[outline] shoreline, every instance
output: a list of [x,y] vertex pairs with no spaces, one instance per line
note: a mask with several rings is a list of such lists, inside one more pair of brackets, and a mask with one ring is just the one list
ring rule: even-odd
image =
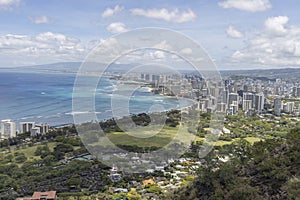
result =
[[[74,123],[73,116],[66,113],[72,113],[72,106],[68,107],[71,103],[72,101],[71,97],[67,97],[62,100],[68,100],[71,102],[66,105],[66,109],[62,110],[49,110],[49,112],[42,112],[38,109],[33,108],[30,110],[35,110],[35,112],[27,113],[26,112],[14,115],[9,114],[10,107],[7,107],[8,111],[4,112],[3,113],[2,119],[10,119],[16,123],[16,128],[19,129],[19,122],[32,122],[39,123],[43,122],[48,124],[52,127],[62,127],[69,126]],[[163,101],[164,107],[163,112],[171,110],[182,110],[195,105],[195,101],[192,99],[180,97],[157,94],[153,93],[153,88],[148,84],[143,83],[146,85],[140,86],[140,89],[145,93],[149,93],[150,99],[146,102],[148,107],[138,109],[134,108],[132,113],[136,114],[145,113],[149,113],[148,111],[151,105],[155,104],[155,97],[159,101]],[[113,118],[110,113],[105,114],[103,110],[103,118],[100,114],[100,121],[104,121]],[[27,72],[20,71],[17,73],[24,74],[22,73],[30,74],[41,73],[39,72]],[[69,76],[71,73],[55,73],[55,75],[64,75]],[[180,107],[180,103],[178,101],[181,99],[186,100],[181,103],[185,104]],[[108,73],[104,76],[107,78],[111,77]],[[38,92],[42,98],[44,94]],[[171,99],[178,99],[177,103]],[[17,72],[11,71],[9,72],[15,74]],[[160,98],[160,96],[164,96],[166,98]],[[126,84],[126,80],[122,83]],[[141,100],[141,104],[145,101]],[[46,74],[43,71],[42,74]],[[43,106],[47,108],[47,105]],[[97,110],[101,110],[101,106],[100,108]],[[123,115],[119,118],[124,117]],[[135,83],[140,83],[139,81]],[[43,91],[48,91],[44,89]],[[51,103],[50,101],[46,103]],[[137,102],[138,107],[139,102]],[[53,90],[49,90],[50,92]],[[143,95],[140,96],[143,97]],[[15,102],[18,103],[18,101]]]

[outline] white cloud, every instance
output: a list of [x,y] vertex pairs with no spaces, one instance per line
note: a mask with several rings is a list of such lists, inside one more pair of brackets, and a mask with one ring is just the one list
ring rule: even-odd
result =
[[106,29],[112,33],[120,33],[128,31],[128,30],[125,25],[126,24],[124,24],[120,22],[114,22],[116,23],[112,23],[107,26]]
[[217,3],[219,4],[218,5],[224,8],[235,8],[241,10],[252,12],[264,11],[270,9],[272,6],[269,0],[226,0],[222,2]]
[[287,26],[288,17],[279,16],[279,17],[268,18],[265,22],[265,28],[257,35],[250,39],[247,46],[243,49],[236,51],[232,56],[233,62],[243,63],[251,65],[262,65],[270,67],[300,67],[300,27],[294,26]]
[[193,52],[191,48],[185,48],[181,50],[180,53],[187,55],[191,55]]
[[161,60],[165,59],[165,53],[162,51],[155,51],[153,54],[153,59],[157,59]]
[[227,35],[233,38],[242,38],[243,36],[242,32],[238,31],[237,29],[232,26],[229,26],[226,31]]
[[0,9],[4,9],[5,10],[10,9],[15,6],[18,6],[20,2],[20,0],[0,0]]
[[[38,59],[42,62],[48,61],[50,62],[71,60],[76,61],[81,60],[85,56],[89,49],[78,39],[73,37],[66,36],[62,34],[55,33],[49,32],[45,32],[34,36],[22,35],[15,35],[11,34],[5,35],[0,36],[0,55],[2,58],[8,57],[12,57],[16,59],[24,60],[24,63],[28,61],[34,61]],[[13,59],[10,61],[13,62]]]
[[38,16],[36,17],[31,17],[30,19],[33,23],[38,24],[47,24],[51,22],[50,18],[46,16]]
[[265,22],[265,27],[267,31],[276,35],[282,35],[286,33],[287,31],[286,27],[285,26],[288,22],[289,18],[286,16],[277,16],[279,17],[274,17],[268,18]]
[[113,8],[108,8],[102,13],[102,17],[105,18],[110,17],[122,11],[124,8],[118,5],[117,5]]
[[170,11],[164,8],[160,9],[150,9],[146,10],[138,8],[134,8],[136,9],[131,9],[131,13],[134,15],[138,16],[142,16],[155,19],[161,19],[170,22],[182,23],[185,22],[192,21],[196,18],[196,14],[191,10],[189,9],[185,11],[180,12],[178,9],[173,9],[175,10]]
[[170,44],[168,44],[166,40],[164,40],[159,43],[154,45],[153,48],[161,49],[166,50],[170,50],[168,51],[172,50],[172,48]]

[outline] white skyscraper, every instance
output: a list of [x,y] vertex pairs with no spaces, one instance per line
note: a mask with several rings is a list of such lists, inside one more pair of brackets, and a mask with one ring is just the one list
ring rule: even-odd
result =
[[236,93],[230,93],[228,96],[228,105],[229,107],[232,103],[233,105],[233,102],[238,102],[238,94]]
[[290,114],[294,112],[294,108],[295,104],[294,102],[288,102],[283,105],[283,109],[285,113],[290,113]]
[[49,129],[49,125],[46,123],[42,123],[38,124],[35,124],[35,128],[39,128],[40,129],[39,133],[40,131],[40,134],[44,135],[44,134],[48,133]]
[[244,111],[248,111],[248,110],[252,109],[252,100],[243,100],[243,102],[242,107]]
[[20,133],[24,133],[32,131],[30,130],[35,127],[35,122],[21,122],[19,123],[20,129]]
[[251,106],[252,109],[254,106],[254,94],[252,93],[243,93],[243,100],[251,100],[252,105]]
[[14,122],[9,119],[5,120],[2,120],[1,123],[1,134],[0,138],[2,139],[6,139],[16,137],[16,127],[15,122]]

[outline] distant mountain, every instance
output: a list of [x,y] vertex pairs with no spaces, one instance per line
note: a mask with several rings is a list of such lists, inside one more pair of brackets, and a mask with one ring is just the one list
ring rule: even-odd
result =
[[[300,80],[300,68],[284,68],[282,69],[264,69],[242,70],[221,70],[220,73],[223,78],[231,77],[232,78],[243,78],[247,77],[265,80],[274,80],[277,78],[283,78],[293,80]],[[5,70],[8,71],[15,71],[38,72],[63,73],[77,73],[82,63],[83,62],[61,62],[59,63],[48,64],[40,65],[26,66],[10,68],[0,68],[1,71]],[[132,70],[134,67],[142,65],[137,63],[124,64],[120,64],[112,63],[107,70],[109,72],[115,72],[124,73]],[[138,69],[138,71],[147,73],[156,73],[165,72],[166,70],[158,68],[155,68],[155,70],[148,65],[146,67]],[[102,63],[88,63],[91,68],[85,71],[92,73],[97,67],[106,65]],[[192,74],[194,71],[184,70],[178,70],[179,72]]]
[[[37,72],[42,72],[63,73],[77,73],[79,69],[82,64],[82,62],[59,62],[61,63],[56,63],[39,65],[25,66],[9,68],[3,68],[3,70],[16,71]],[[113,63],[108,67],[107,71],[112,72],[126,72],[135,66],[140,64],[117,64]],[[85,70],[92,73],[92,72],[96,71],[96,68],[100,66],[105,67],[105,64],[101,63],[87,63],[89,64],[89,68]]]
[[227,70],[221,71],[221,75],[224,77],[248,77],[260,79],[269,79],[273,80],[279,78],[283,78],[293,80],[295,79],[298,80],[300,79],[300,68],[284,68],[280,69],[264,69],[244,70]]

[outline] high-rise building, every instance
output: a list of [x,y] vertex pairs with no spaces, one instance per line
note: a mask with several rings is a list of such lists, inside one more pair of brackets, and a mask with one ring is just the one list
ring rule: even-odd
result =
[[225,103],[218,103],[217,106],[217,111],[224,113],[226,112],[226,108],[227,104]]
[[282,115],[281,114],[282,102],[280,98],[275,98],[274,101],[274,114],[278,116]]
[[262,93],[258,94],[255,95],[254,104],[254,109],[259,112],[261,112],[264,108],[264,100],[265,102],[264,94]]
[[243,100],[251,100],[252,102],[251,108],[255,107],[254,106],[254,94],[252,93],[243,93]]
[[238,111],[238,104],[235,100],[233,103],[234,104],[230,104],[229,109],[229,114],[231,115],[235,115]]
[[222,102],[228,104],[228,97],[229,93],[228,90],[223,90],[222,93]]
[[30,136],[32,137],[36,137],[38,135],[43,135],[49,132],[49,125],[46,123],[38,123],[40,124],[35,124],[35,126],[33,126],[30,130]]
[[236,93],[230,93],[228,96],[228,105],[231,106],[229,105],[233,104],[234,100],[236,102],[238,102],[238,94]]
[[243,100],[243,102],[242,107],[244,111],[248,111],[248,110],[252,109],[252,100]]
[[293,87],[292,88],[292,97],[297,97],[297,87],[295,86]]
[[35,137],[41,134],[40,129],[39,127],[34,127],[32,128],[31,128],[30,132],[30,136],[33,137]]
[[299,86],[296,90],[297,92],[296,93],[296,97],[300,98],[300,88]]
[[248,85],[244,85],[243,87],[243,91],[246,92],[248,92],[248,88],[249,90]]
[[14,122],[9,119],[5,120],[2,120],[1,123],[1,133],[0,138],[2,139],[6,139],[16,137],[16,129],[15,122]]
[[20,133],[23,133],[30,132],[33,127],[34,129],[35,123],[36,122],[21,122],[19,123],[20,129]]
[[46,123],[39,123],[41,124],[37,124],[36,123],[35,128],[39,128],[40,129],[39,133],[40,131],[40,135],[41,133],[42,135],[48,133],[49,131],[49,125]]
[[283,109],[285,113],[293,113],[294,112],[294,108],[295,104],[294,102],[288,102],[283,105]]

